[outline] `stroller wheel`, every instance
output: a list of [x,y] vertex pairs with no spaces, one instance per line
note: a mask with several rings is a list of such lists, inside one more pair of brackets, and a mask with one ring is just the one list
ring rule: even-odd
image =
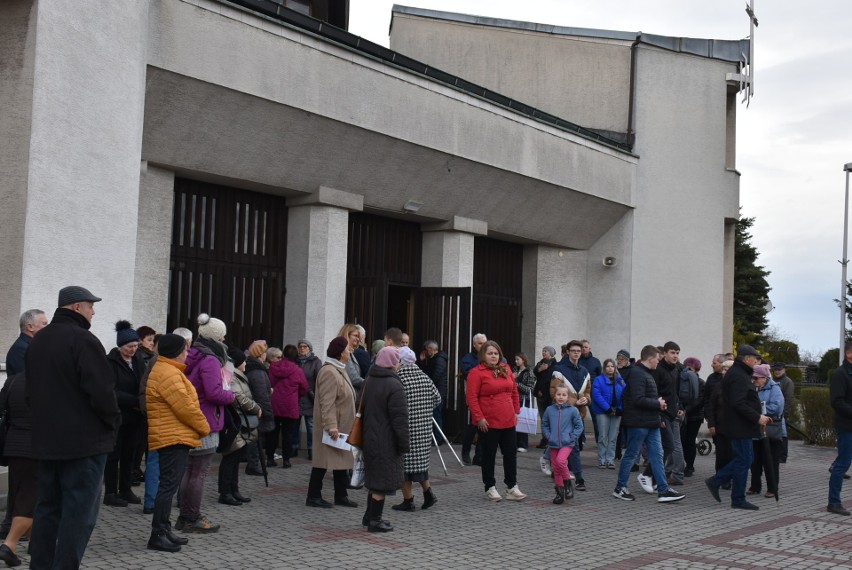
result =
[[697,451],[701,456],[705,456],[710,454],[712,450],[712,441],[705,439],[700,439],[697,444]]

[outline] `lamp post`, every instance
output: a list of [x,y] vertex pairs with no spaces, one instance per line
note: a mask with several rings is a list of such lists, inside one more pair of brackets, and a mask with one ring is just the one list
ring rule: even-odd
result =
[[844,164],[844,170],[846,174],[844,213],[843,252],[841,263],[842,267],[842,276],[840,301],[841,311],[839,354],[839,365],[843,364],[845,357],[844,347],[846,338],[846,312],[847,268],[848,260],[847,256],[848,234],[848,218],[849,196],[849,177],[852,170],[852,162]]

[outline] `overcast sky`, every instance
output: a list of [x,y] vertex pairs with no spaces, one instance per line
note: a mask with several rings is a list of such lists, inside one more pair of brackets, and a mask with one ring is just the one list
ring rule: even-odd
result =
[[[770,323],[805,350],[818,354],[839,344],[840,314],[833,301],[840,293],[845,177],[842,166],[852,160],[852,3],[840,0],[762,0],[754,2],[759,25],[755,35],[755,95],[748,110],[743,104],[738,109],[737,169],[741,171],[741,200],[743,215],[757,217],[753,232],[760,263],[770,271],[771,298],[775,308],[770,314]],[[739,39],[750,34],[743,0],[531,0],[409,0],[400,4],[431,9],[550,24],[702,38]],[[350,31],[387,47],[392,2],[380,0],[350,0]]]

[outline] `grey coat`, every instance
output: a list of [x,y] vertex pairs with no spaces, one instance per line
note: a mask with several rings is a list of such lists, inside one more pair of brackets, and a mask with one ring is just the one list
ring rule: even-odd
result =
[[365,488],[375,492],[391,492],[400,489],[404,480],[403,457],[409,450],[409,438],[408,413],[405,390],[400,380],[392,369],[378,367],[374,365],[363,385],[359,395],[359,403],[363,402],[362,414],[363,430],[363,451],[365,466]]
[[260,361],[250,356],[246,361],[246,375],[250,389],[251,397],[260,407],[262,411],[262,415],[259,420],[258,431],[264,433],[274,430],[275,426],[275,422],[271,402],[271,387],[266,366]]

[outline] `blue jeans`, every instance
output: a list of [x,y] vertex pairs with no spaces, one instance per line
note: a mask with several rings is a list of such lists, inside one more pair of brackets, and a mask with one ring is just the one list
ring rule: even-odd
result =
[[842,504],[840,494],[842,489],[843,477],[846,472],[852,463],[852,431],[841,431],[837,430],[837,441],[838,455],[831,467],[831,473],[829,483],[829,504]]
[[732,454],[732,460],[715,473],[713,481],[718,487],[731,482],[732,487],[731,500],[731,505],[740,505],[746,502],[745,494],[748,475],[753,459],[753,444],[750,438],[730,439],[730,446]]
[[90,457],[68,460],[43,460],[39,462],[38,483],[38,501],[35,512],[29,553],[31,557],[30,569],[75,569],[79,567],[98,516],[101,490],[107,454],[100,454]]
[[668,489],[663,461],[663,453],[660,432],[660,428],[628,427],[627,432],[627,446],[618,469],[617,488],[626,487],[632,466],[638,457],[643,443],[646,444],[649,463],[658,486],[658,493],[665,493]]
[[157,495],[160,475],[160,467],[158,451],[148,450],[147,455],[145,477],[145,493],[143,506],[146,508],[153,508],[155,503],[155,499]]
[[597,425],[597,432],[596,437],[601,438],[596,440],[598,449],[599,464],[614,464],[616,451],[616,443],[618,436],[621,420],[621,416],[613,416],[606,414],[597,414],[595,417]]

